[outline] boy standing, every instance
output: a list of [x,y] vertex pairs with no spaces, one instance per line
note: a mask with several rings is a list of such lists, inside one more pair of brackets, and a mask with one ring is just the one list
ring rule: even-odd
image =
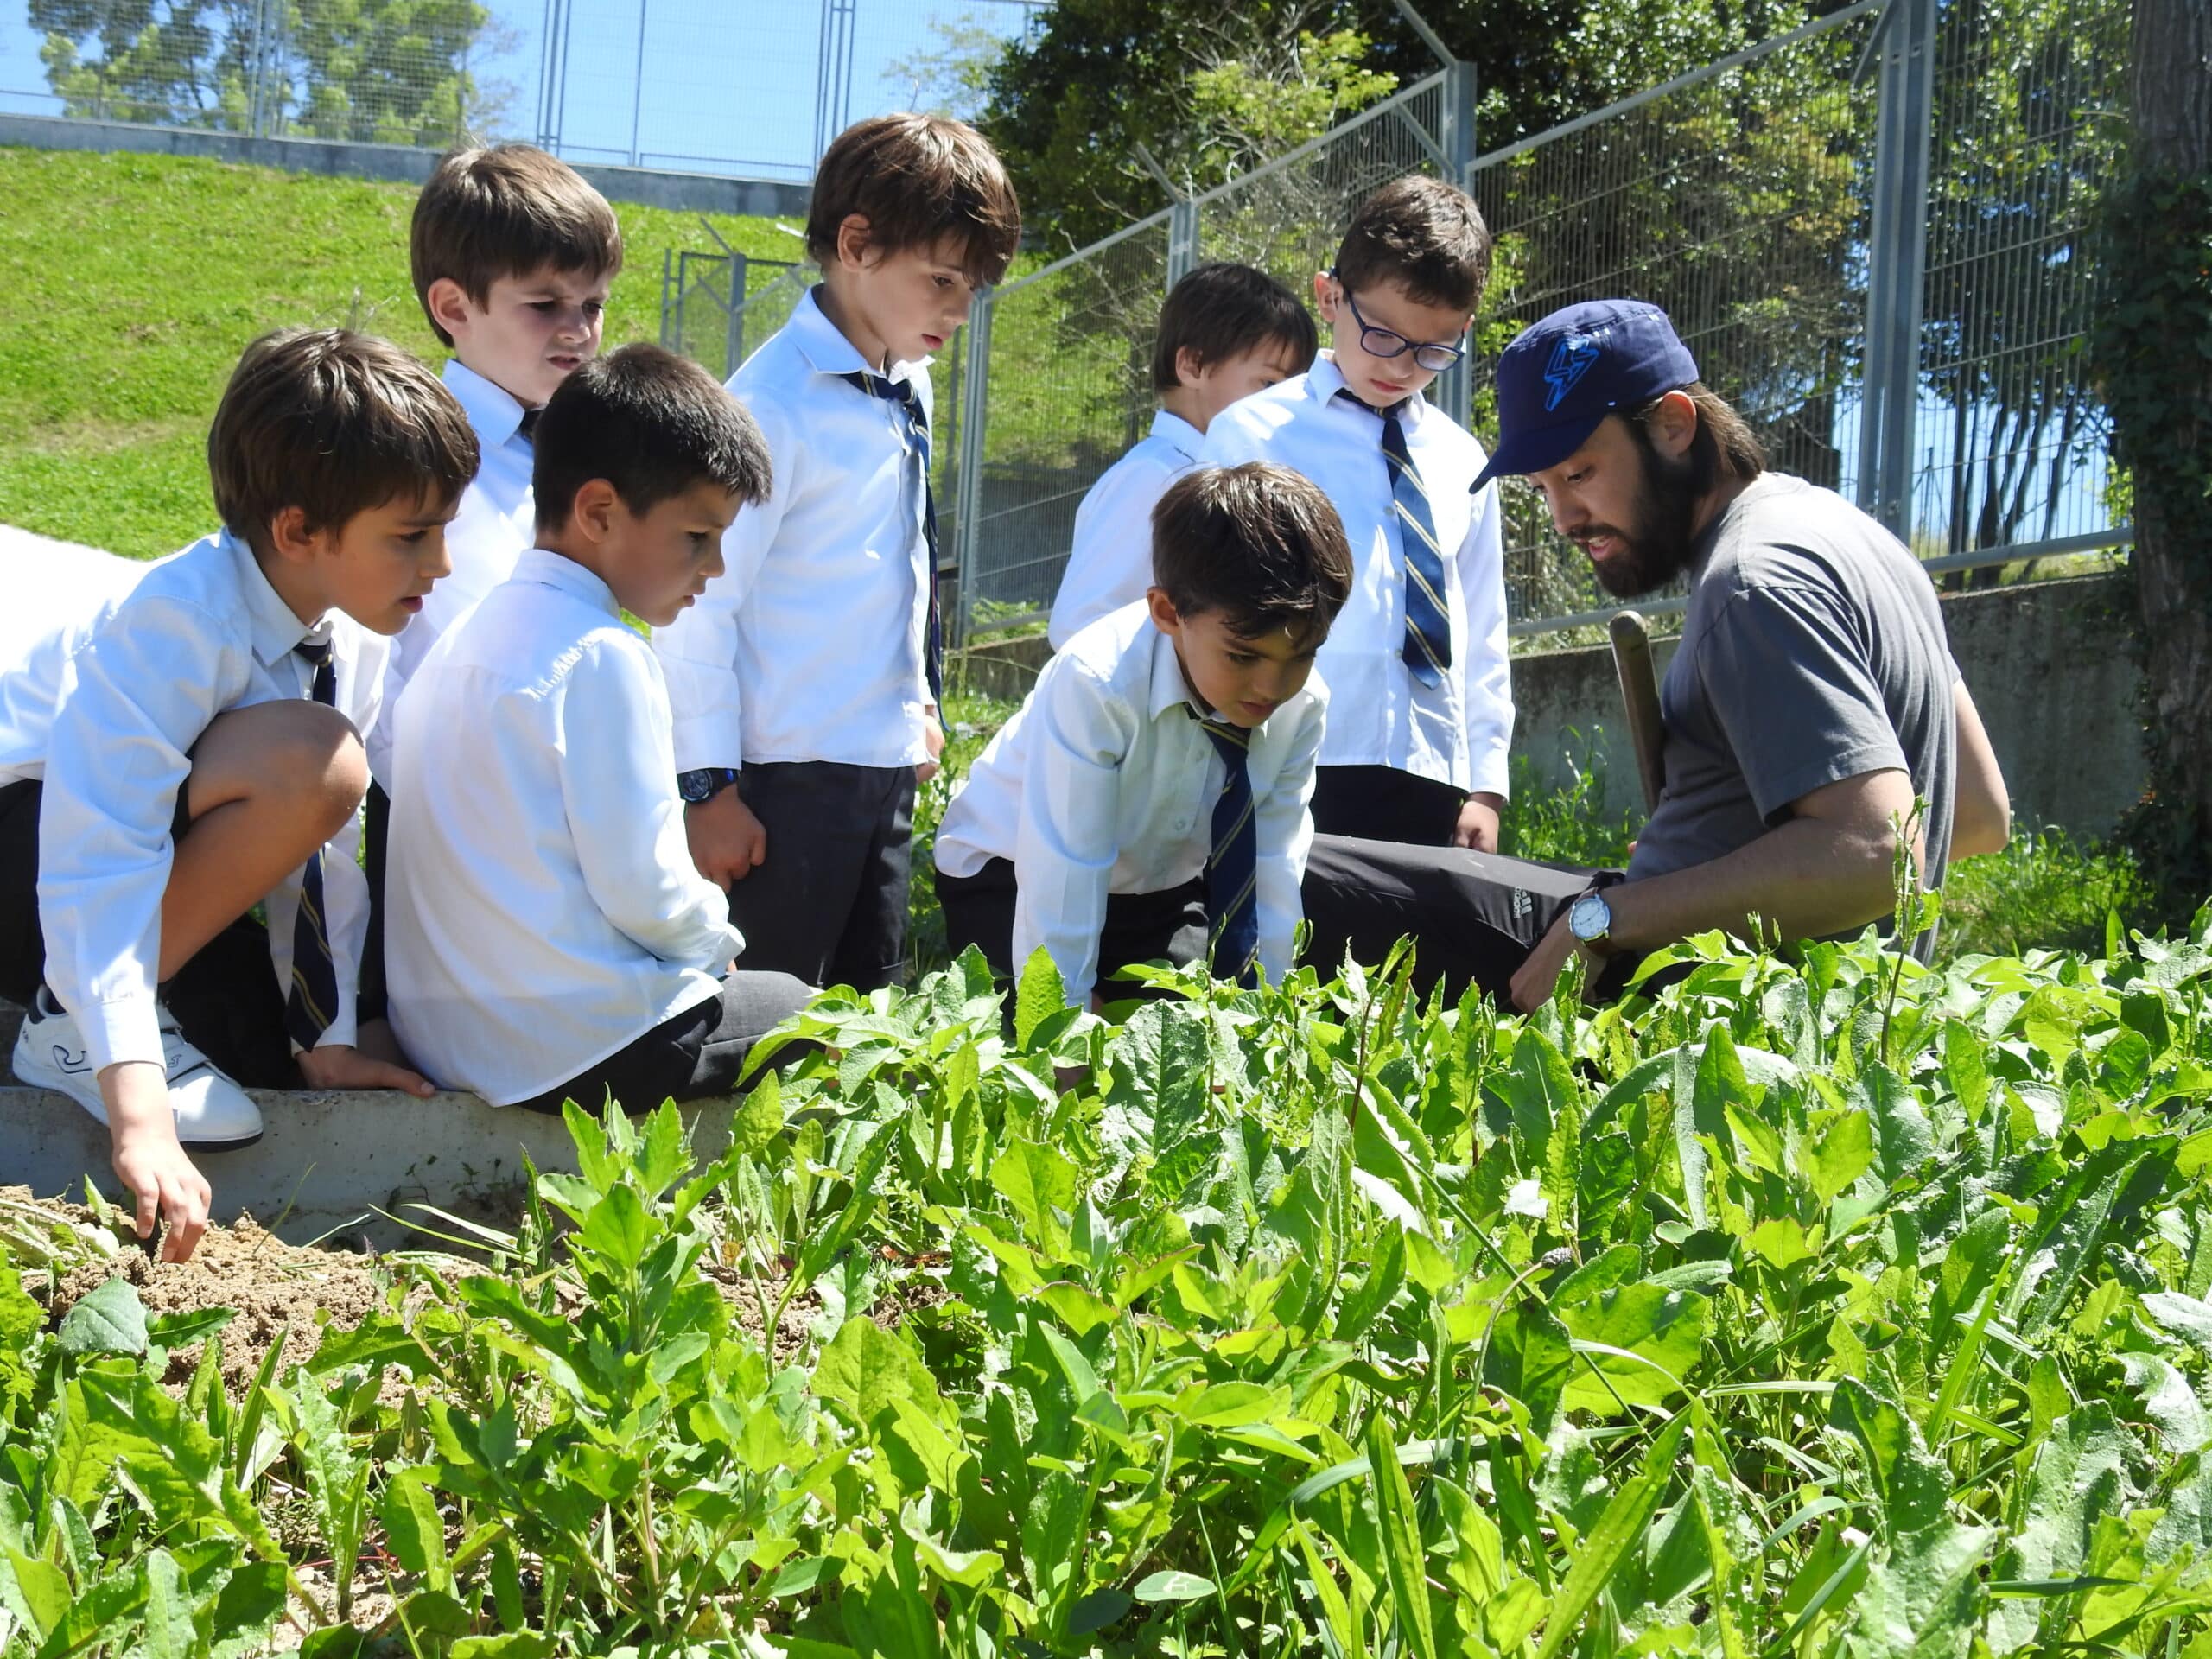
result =
[[1217,263],[1198,266],[1177,283],[1160,311],[1151,372],[1160,405],[1148,434],[1099,477],[1077,510],[1071,556],[1052,611],[1047,637],[1056,651],[1089,622],[1143,598],[1152,583],[1151,512],[1168,486],[1196,463],[1212,417],[1236,401],[1308,371],[1319,344],[1313,319],[1294,293],[1264,272],[1242,264]]
[[[366,773],[361,736],[377,725],[388,645],[447,569],[442,531],[480,456],[461,408],[421,364],[387,343],[341,331],[292,330],[265,336],[245,351],[219,404],[207,443],[214,497],[226,528],[148,571],[77,652],[37,653],[11,675],[61,671],[70,681],[41,741],[28,728],[0,756],[0,909],[37,922],[0,931],[0,988],[29,1004],[11,1064],[23,1083],[66,1093],[111,1129],[115,1173],[135,1196],[141,1236],[165,1218],[168,1258],[188,1257],[206,1223],[210,1192],[185,1149],[248,1144],[262,1132],[257,1109],[210,1055],[257,1085],[430,1090],[412,1071],[369,1056],[380,1034],[358,1026],[354,989],[367,908],[354,831]],[[227,971],[242,917],[266,899],[268,976]]]
[[912,811],[916,785],[940,753],[934,514],[929,487],[931,389],[926,363],[966,319],[975,292],[1001,276],[1019,240],[1019,207],[1000,159],[971,128],[941,118],[899,113],[858,123],[832,143],[815,177],[806,238],[824,279],[728,383],[759,423],[774,463],[772,493],[731,528],[726,566],[694,608],[652,639],[668,679],[690,847],[702,874],[730,887],[732,912],[749,940],[748,959],[817,984],[887,985],[903,970]]
[[756,1039],[806,1001],[808,987],[784,974],[727,971],[746,943],[730,924],[725,893],[693,868],[683,832],[664,682],[652,651],[623,622],[625,609],[658,628],[671,623],[721,569],[721,538],[741,507],[767,493],[769,460],[754,424],[703,370],[656,346],[639,343],[577,369],[551,397],[536,440],[537,544],[428,658],[397,709],[390,913],[392,1020],[404,1041],[445,1082],[469,1088],[493,1103],[556,1111],[566,1099],[596,1112],[610,1096],[633,1109],[732,1092]]
[[951,948],[976,943],[997,972],[1015,975],[1039,945],[1052,955],[1071,1006],[1092,1001],[1096,982],[1132,962],[1209,959],[1222,977],[1245,978],[1255,961],[1277,979],[1288,973],[1311,825],[1308,810],[1327,694],[1313,664],[1350,589],[1352,568],[1336,512],[1313,484],[1281,467],[1252,464],[1189,472],[1163,495],[1153,517],[1154,584],[1144,599],[1087,626],[1047,664],[1022,709],[993,739],[949,808],[934,847]]
[[1495,851],[1512,726],[1499,512],[1495,487],[1469,494],[1485,459],[1478,443],[1421,394],[1439,372],[1456,363],[1488,273],[1491,239],[1472,200],[1440,181],[1413,175],[1382,188],[1354,214],[1332,269],[1314,279],[1319,310],[1334,343],[1307,373],[1225,410],[1210,429],[1202,460],[1217,465],[1262,458],[1293,467],[1319,485],[1342,515],[1354,563],[1353,594],[1321,660],[1333,697],[1313,807],[1316,833]]

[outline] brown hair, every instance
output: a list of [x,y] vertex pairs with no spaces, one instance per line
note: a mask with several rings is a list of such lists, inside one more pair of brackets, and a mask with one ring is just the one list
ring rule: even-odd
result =
[[604,197],[564,162],[531,145],[512,143],[454,150],[441,159],[416,200],[410,230],[410,263],[415,288],[432,329],[448,348],[454,342],[429,311],[428,294],[435,281],[451,278],[480,306],[486,302],[493,282],[550,269],[611,276],[621,269],[623,252],[619,221]]
[[293,328],[264,334],[245,349],[223,395],[208,435],[207,455],[215,505],[226,526],[265,557],[272,520],[287,507],[302,507],[310,532],[341,526],[359,512],[402,499],[451,506],[474,476],[480,461],[477,439],[459,402],[424,365],[387,340],[345,330]]
[[1318,347],[1317,327],[1296,294],[1264,272],[1241,264],[1213,263],[1198,266],[1177,282],[1161,308],[1154,345],[1152,373],[1155,391],[1173,391],[1181,384],[1177,361],[1181,352],[1189,349],[1200,368],[1236,359],[1271,342],[1281,345],[1294,360],[1294,374],[1309,369]]
[[1163,495],[1152,513],[1154,578],[1184,617],[1221,613],[1231,632],[1248,639],[1286,627],[1302,642],[1324,639],[1351,591],[1352,562],[1340,517],[1324,493],[1303,475],[1277,464],[1255,461],[1228,467],[1200,467],[1181,476]]
[[[1767,469],[1768,457],[1764,444],[1739,414],[1727,402],[1699,381],[1676,389],[1688,395],[1696,409],[1697,423],[1688,459],[1694,491],[1700,494],[1713,488],[1724,475],[1745,481],[1758,477]],[[1649,448],[1649,427],[1666,394],[1635,410],[1630,428],[1640,442]]]
[[1344,288],[1353,293],[1395,281],[1416,304],[1440,306],[1471,314],[1479,306],[1491,267],[1491,237],[1474,202],[1465,193],[1438,179],[1415,175],[1394,181],[1369,197],[1356,212],[1340,245],[1333,271]]
[[699,365],[650,342],[637,342],[584,364],[563,381],[543,410],[533,439],[533,490],[540,529],[556,530],[567,524],[577,491],[591,479],[607,480],[632,514],[641,515],[702,481],[711,481],[749,505],[766,498],[771,486],[771,458],[764,438],[745,407]]
[[1000,157],[981,134],[963,123],[941,116],[895,112],[863,120],[843,130],[823,156],[813,181],[806,231],[808,254],[825,268],[836,264],[840,226],[853,213],[866,218],[870,251],[885,256],[956,238],[961,244],[960,261],[970,283],[985,287],[1001,279],[1019,244],[1021,216],[1014,191]]

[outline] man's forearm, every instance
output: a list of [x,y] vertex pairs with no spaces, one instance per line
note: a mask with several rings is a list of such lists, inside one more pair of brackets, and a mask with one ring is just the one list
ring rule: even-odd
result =
[[1614,918],[1610,939],[1618,948],[1645,951],[1708,930],[1721,929],[1747,941],[1815,938],[1855,930],[1891,912],[1893,834],[1888,824],[1859,826],[1802,817],[1791,819],[1730,855],[1661,876],[1618,884],[1606,895]]

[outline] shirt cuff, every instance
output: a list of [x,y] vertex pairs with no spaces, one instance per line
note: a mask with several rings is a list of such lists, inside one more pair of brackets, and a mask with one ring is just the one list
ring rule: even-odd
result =
[[1495,793],[1502,798],[1510,798],[1510,760],[1506,751],[1500,749],[1475,754],[1471,757],[1471,780],[1466,793]]
[[673,721],[673,746],[677,773],[712,767],[742,769],[742,757],[738,721],[734,711],[714,711]]
[[151,995],[132,995],[115,1001],[92,1004],[76,1014],[94,1076],[114,1064],[143,1062],[165,1069],[166,1062],[156,1000]]

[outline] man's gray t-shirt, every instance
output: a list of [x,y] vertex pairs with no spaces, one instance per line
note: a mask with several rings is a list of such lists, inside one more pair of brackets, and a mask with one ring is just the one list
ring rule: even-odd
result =
[[1906,548],[1874,520],[1832,492],[1771,472],[1749,484],[1713,523],[1693,575],[1682,636],[1662,685],[1665,790],[1637,843],[1630,878],[1656,876],[1725,856],[1789,818],[1791,803],[1824,785],[1882,769],[1904,769],[1927,806],[1924,872],[1929,887],[1941,886],[1950,856],[1955,781],[1955,669],[1932,581]]

